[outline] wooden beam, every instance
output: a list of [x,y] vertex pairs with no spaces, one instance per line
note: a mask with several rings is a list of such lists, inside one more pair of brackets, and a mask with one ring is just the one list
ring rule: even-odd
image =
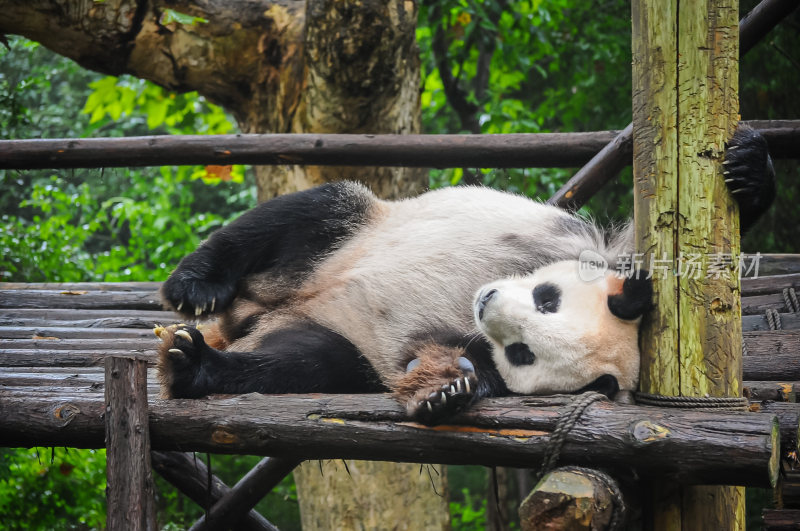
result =
[[130,358],[108,357],[105,363],[105,388],[104,413],[104,432],[107,451],[107,487],[106,491],[108,508],[107,527],[110,531],[145,530],[156,530],[154,488],[150,463],[150,441],[146,379],[147,368],[145,363]]
[[[319,459],[340,458],[496,466],[530,467],[541,462],[549,437],[571,396],[485,399],[447,425],[428,427],[409,421],[403,408],[387,395],[248,395],[200,400],[150,400],[151,445],[156,449],[264,455],[293,459]],[[602,402],[590,405],[567,438],[561,454],[562,463],[607,468],[635,468],[641,476],[692,483],[773,485],[778,472],[779,427],[775,416],[744,413],[673,410]],[[68,446],[90,448],[103,446],[102,399],[89,393],[47,392],[32,393],[28,387],[0,389],[0,446]]]
[[289,474],[300,464],[301,460],[266,457],[254,467],[227,493],[214,503],[212,508],[191,527],[189,531],[223,531],[237,526],[238,522],[268,493],[285,477]]
[[[683,256],[693,254],[739,256],[739,224],[735,202],[727,191],[721,173],[725,144],[736,128],[738,109],[738,0],[634,0],[633,5],[633,79],[635,220],[637,250],[645,255],[644,266],[653,273],[656,305],[642,325],[642,367],[640,387],[644,392],[673,396],[740,396],[742,377],[740,284],[732,266],[729,275],[682,275]],[[651,484],[651,509],[645,516],[645,528],[744,530],[744,490],[737,487],[680,487],[660,482]]]
[[[631,162],[630,126],[622,131],[480,135],[377,135],[331,134],[170,135],[112,138],[0,140],[0,169],[84,168],[174,165],[224,165],[228,164],[350,166],[509,168],[544,167],[578,167],[591,163],[570,181],[574,195],[590,197],[590,190],[598,188]],[[762,128],[774,158],[795,158],[799,155],[795,147],[800,135],[799,121],[758,121],[755,128]]]
[[[201,507],[210,509],[209,504],[213,504],[229,493],[233,490],[216,476],[212,474],[210,487],[208,483],[209,478],[207,466],[197,456],[184,452],[173,452],[151,451],[151,458],[153,467],[160,475]],[[274,531],[278,529],[255,510],[250,510],[238,523],[237,528],[246,531]]]

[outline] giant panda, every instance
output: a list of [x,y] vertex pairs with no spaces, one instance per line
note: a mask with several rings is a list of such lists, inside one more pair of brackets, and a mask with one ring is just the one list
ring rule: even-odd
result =
[[[161,340],[158,367],[164,397],[191,398],[218,393],[343,393],[392,392],[412,417],[429,424],[440,422],[479,398],[512,394],[571,392],[593,389],[608,394],[636,388],[639,370],[638,321],[650,305],[651,287],[646,275],[613,275],[617,257],[633,252],[631,229],[603,230],[583,218],[520,196],[479,187],[455,187],[430,191],[412,199],[389,201],[378,199],[366,187],[350,182],[338,182],[275,198],[256,207],[216,232],[183,260],[161,288],[165,304],[190,319],[216,318],[202,329],[184,324],[156,329]],[[731,142],[726,159],[726,182],[740,205],[742,227],[747,228],[765,210],[774,195],[774,175],[764,139],[750,129],[740,128]],[[610,264],[610,271],[588,281],[580,276],[579,256],[588,251]]]

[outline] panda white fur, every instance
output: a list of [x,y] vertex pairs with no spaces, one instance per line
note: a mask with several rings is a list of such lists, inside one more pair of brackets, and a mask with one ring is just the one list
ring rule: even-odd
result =
[[[360,185],[343,181],[264,202],[217,232],[183,260],[161,289],[166,304],[189,317],[217,316],[214,325],[201,332],[185,324],[158,330],[163,341],[158,364],[165,397],[197,397],[215,393],[372,392],[390,390],[419,421],[435,423],[481,397],[517,393],[545,393],[596,389],[606,393],[635,388],[638,375],[637,324],[650,302],[650,284],[645,278],[617,278],[609,274],[588,283],[578,277],[577,257],[587,249],[602,256],[613,267],[618,257],[632,252],[630,230],[606,232],[578,217],[522,197],[483,188],[465,187],[441,189],[405,201],[381,201]],[[744,214],[757,216],[774,188],[768,156],[760,137],[749,131],[729,158],[730,186],[756,192],[736,195]]]

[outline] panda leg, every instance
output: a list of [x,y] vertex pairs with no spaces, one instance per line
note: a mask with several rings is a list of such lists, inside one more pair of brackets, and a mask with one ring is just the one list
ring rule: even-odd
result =
[[341,336],[313,322],[301,321],[287,328],[267,334],[260,346],[251,352],[221,351],[208,346],[202,333],[193,326],[176,325],[160,330],[159,336],[162,340],[157,367],[164,398],[196,398],[212,394],[240,394],[253,392],[274,394],[289,393],[358,393],[387,391],[377,374],[351,343]]
[[393,384],[393,395],[401,404],[405,405],[410,416],[425,424],[431,425],[436,424],[465,409],[476,400],[484,397],[507,395],[508,391],[491,360],[490,348],[480,339],[471,342],[466,346],[444,344],[432,341],[417,344],[412,353],[414,358],[409,364],[406,374]]
[[228,225],[214,232],[209,239],[184,258],[162,287],[162,297],[167,305],[184,315],[190,317],[219,313],[226,309],[236,295],[237,283],[244,276],[274,269],[287,277],[301,279],[312,270],[318,259],[343,242],[369,220],[375,201],[374,196],[365,188],[353,183],[339,182],[323,185],[313,189],[277,197],[250,210]]

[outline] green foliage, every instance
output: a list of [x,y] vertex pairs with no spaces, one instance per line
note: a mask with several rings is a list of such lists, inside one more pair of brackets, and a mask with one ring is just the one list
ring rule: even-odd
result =
[[104,529],[106,514],[105,501],[105,451],[67,449],[34,448],[30,449],[0,449],[0,528],[11,530],[38,529],[59,530],[90,529]]
[[[422,106],[424,131],[438,133],[468,131],[486,133],[511,133],[590,130],[623,128],[631,119],[630,9],[628,0],[608,0],[600,3],[569,0],[541,1],[436,0],[422,4],[417,35],[421,51],[423,77]],[[473,169],[471,181],[540,198],[550,197],[575,170],[555,169],[505,170]],[[458,184],[465,176],[463,169],[432,171],[431,182],[434,187]],[[466,105],[452,105],[459,99],[446,96],[446,77],[452,77],[451,89],[463,97]],[[445,42],[445,58],[436,46],[437,38]]]
[[475,496],[471,495],[469,490],[465,488],[461,492],[464,501],[450,501],[449,506],[451,517],[451,525],[454,530],[461,531],[480,531],[486,529],[486,512],[487,502],[486,497],[480,497],[476,499]]

